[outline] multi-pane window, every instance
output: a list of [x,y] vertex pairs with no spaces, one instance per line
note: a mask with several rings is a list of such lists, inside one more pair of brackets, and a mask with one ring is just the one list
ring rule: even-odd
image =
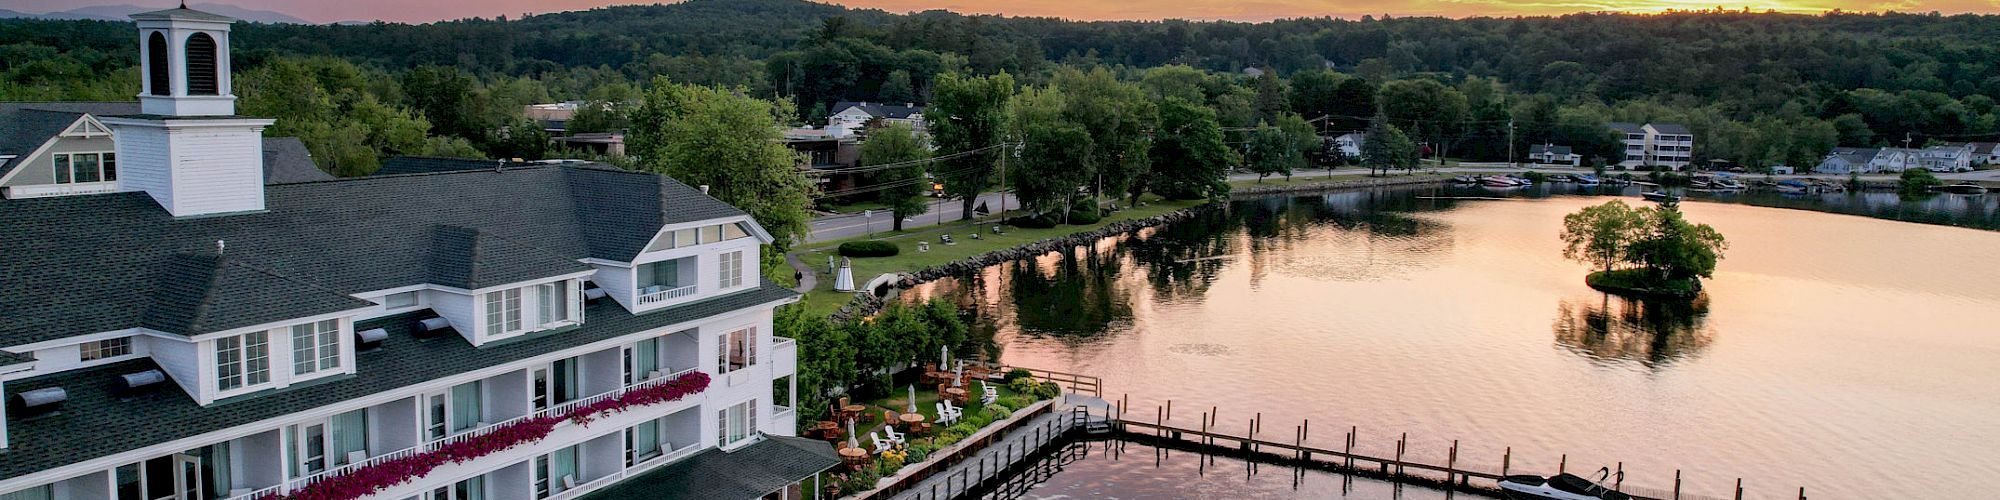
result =
[[390,294],[384,297],[384,306],[389,309],[396,309],[416,306],[418,303],[418,292],[414,291],[403,292]]
[[729,288],[739,286],[743,283],[743,251],[724,253],[720,255],[718,272],[719,288]]
[[227,390],[263,384],[270,381],[268,333],[264,331],[257,331],[238,336],[224,337],[216,340],[216,364],[219,390]]
[[569,281],[558,281],[537,286],[539,321],[542,326],[571,321],[572,315],[572,296]]
[[718,335],[718,374],[728,373],[756,364],[755,354],[756,337],[754,328],[747,328]]
[[646,421],[627,429],[624,436],[626,448],[625,458],[626,466],[630,467],[658,456],[663,453],[661,442],[664,418]]
[[54,162],[54,181],[59,184],[111,181],[116,180],[116,154],[109,152],[98,153],[57,153],[52,155]]
[[129,355],[132,351],[132,339],[128,337],[117,338],[90,342],[86,342],[80,345],[80,360],[85,361],[91,361]]
[[493,335],[517,332],[522,329],[521,290],[517,288],[485,293],[486,330],[488,335]]
[[303,375],[338,368],[340,364],[340,348],[339,344],[340,332],[338,320],[329,320],[291,326],[294,370],[294,375]]
[[718,410],[718,447],[724,447],[746,440],[756,432],[756,400],[752,399],[742,403]]

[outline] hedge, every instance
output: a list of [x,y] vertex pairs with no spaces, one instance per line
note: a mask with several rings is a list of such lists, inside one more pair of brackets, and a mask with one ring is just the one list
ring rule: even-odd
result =
[[847,257],[884,257],[897,255],[900,251],[899,247],[891,242],[872,240],[865,241],[854,241],[842,243],[838,248],[838,254]]

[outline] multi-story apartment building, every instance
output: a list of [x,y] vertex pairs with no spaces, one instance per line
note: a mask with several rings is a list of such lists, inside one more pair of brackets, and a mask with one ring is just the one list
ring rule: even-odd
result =
[[1647,166],[1684,170],[1690,165],[1694,138],[1692,133],[1684,126],[1676,124],[1639,124],[1615,122],[1609,126],[1619,134],[1624,145],[1624,156],[1616,165],[1628,168]]
[[138,113],[94,118],[116,136],[117,184],[112,192],[76,192],[0,200],[0,387],[9,403],[0,417],[0,497],[8,500],[346,498],[453,500],[563,499],[640,490],[649,498],[794,498],[811,493],[801,482],[838,463],[827,443],[792,438],[796,344],[771,336],[773,308],[797,300],[794,292],[759,279],[758,254],[771,237],[746,214],[673,179],[590,164],[524,166],[345,179],[267,182],[259,134],[273,120],[235,115],[229,75],[229,18],[184,9],[137,14],[143,86]]

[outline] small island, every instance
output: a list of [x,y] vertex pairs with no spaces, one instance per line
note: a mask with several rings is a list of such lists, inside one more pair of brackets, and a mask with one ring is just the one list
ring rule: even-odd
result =
[[1635,208],[1616,200],[1587,208],[1565,216],[1561,237],[1566,244],[1564,257],[1596,265],[1598,270],[1587,275],[1586,283],[1594,289],[1614,294],[1643,297],[1694,298],[1701,290],[1700,279],[1710,277],[1727,244],[1722,235],[1706,224],[1692,224],[1685,219],[1675,203],[1664,203],[1657,207]]

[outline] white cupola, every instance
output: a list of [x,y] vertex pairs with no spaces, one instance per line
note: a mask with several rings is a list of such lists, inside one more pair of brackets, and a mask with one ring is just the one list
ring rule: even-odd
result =
[[176,217],[213,215],[264,210],[262,132],[274,120],[236,116],[231,88],[229,37],[232,18],[182,7],[132,15],[139,31],[142,78],[141,115],[101,117],[100,121],[115,131],[121,190],[144,191]]

